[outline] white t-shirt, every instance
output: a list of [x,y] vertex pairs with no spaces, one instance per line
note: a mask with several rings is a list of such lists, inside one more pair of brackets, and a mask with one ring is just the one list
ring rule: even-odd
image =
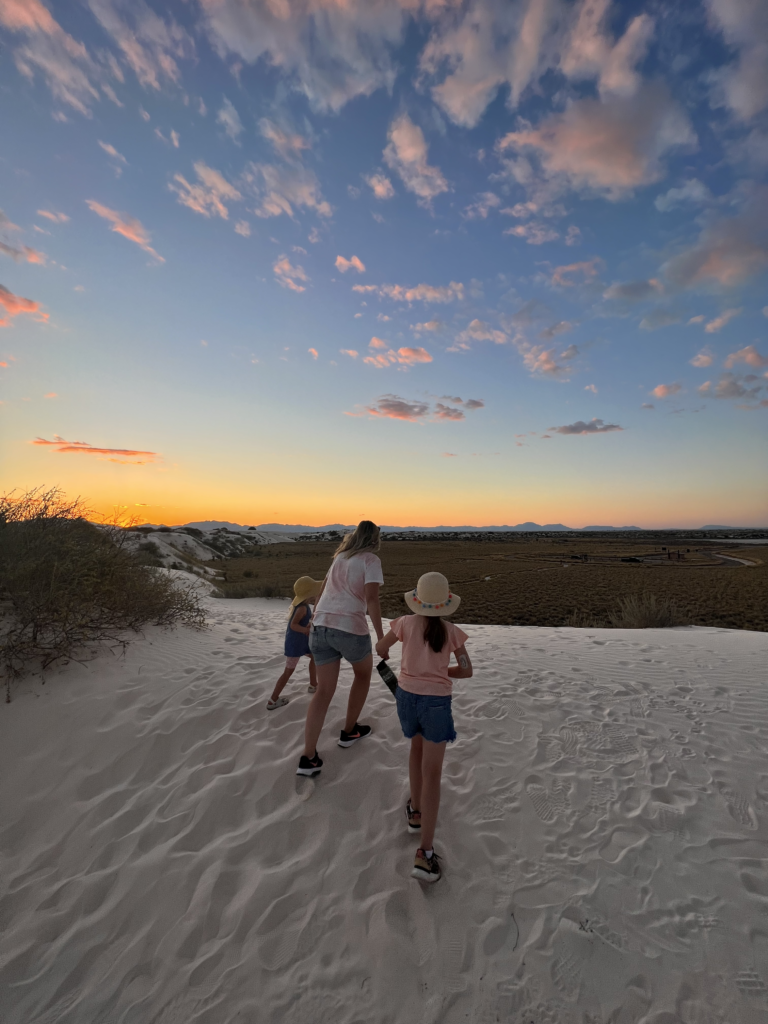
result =
[[370,551],[346,557],[342,554],[335,558],[327,574],[325,588],[317,603],[313,619],[314,625],[337,629],[358,635],[368,634],[369,630],[366,618],[367,606],[365,595],[365,583],[384,583],[380,559]]

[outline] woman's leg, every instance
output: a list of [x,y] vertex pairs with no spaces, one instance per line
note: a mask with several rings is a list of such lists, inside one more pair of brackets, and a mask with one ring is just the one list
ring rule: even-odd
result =
[[315,663],[314,659],[310,654],[309,659],[309,671],[310,685],[316,688],[317,684],[317,676]]
[[279,696],[294,672],[294,668],[286,667],[276,683],[270,699],[271,701],[275,701]]
[[421,812],[421,849],[428,850],[433,849],[434,834],[439,808],[442,766],[447,742],[435,743],[423,739],[423,752],[421,770],[422,775]]
[[420,811],[422,799],[422,774],[423,740],[422,735],[416,735],[411,740],[409,764],[410,798],[411,808],[416,811]]
[[343,730],[349,733],[353,730],[365,703],[369,691],[373,666],[373,657],[371,653],[360,661],[356,662],[352,665],[354,676],[348,700],[347,715]]
[[305,727],[305,745],[304,754],[311,759],[316,751],[318,739],[324,723],[328,708],[335,692],[339,674],[340,660],[316,667],[317,679],[317,689],[309,703]]

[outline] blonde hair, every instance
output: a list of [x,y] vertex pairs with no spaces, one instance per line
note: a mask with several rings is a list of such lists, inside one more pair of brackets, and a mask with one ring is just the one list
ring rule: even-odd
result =
[[380,547],[380,528],[371,521],[361,521],[355,529],[353,533],[346,535],[334,553],[334,557],[342,555],[346,558],[350,558],[355,554],[378,551]]

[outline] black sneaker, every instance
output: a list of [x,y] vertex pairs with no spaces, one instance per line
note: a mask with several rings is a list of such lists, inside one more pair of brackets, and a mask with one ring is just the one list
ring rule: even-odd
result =
[[354,729],[348,733],[341,729],[340,737],[338,743],[339,747],[350,747],[359,740],[371,733],[372,729],[366,725],[360,725],[356,723]]
[[302,755],[297,769],[296,774],[300,776],[307,776],[312,777],[320,773],[323,763],[316,750],[314,756],[311,760],[306,755]]
[[413,809],[409,798],[406,807],[406,813],[408,828],[408,833],[413,834],[420,833],[421,827],[421,812]]

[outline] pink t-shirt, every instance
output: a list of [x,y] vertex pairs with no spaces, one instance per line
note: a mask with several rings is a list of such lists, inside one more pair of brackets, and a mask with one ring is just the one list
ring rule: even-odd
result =
[[342,554],[335,558],[326,577],[325,588],[317,603],[313,619],[314,625],[334,628],[358,635],[365,635],[370,632],[366,618],[367,606],[365,595],[365,583],[384,583],[380,559],[373,552],[364,552],[347,558]]
[[442,619],[448,635],[441,652],[435,652],[424,640],[425,616],[413,615],[403,616],[391,622],[390,627],[403,645],[399,683],[402,689],[414,693],[424,695],[446,696],[451,694],[453,680],[448,675],[448,669],[453,652],[464,645],[469,636],[452,623]]

